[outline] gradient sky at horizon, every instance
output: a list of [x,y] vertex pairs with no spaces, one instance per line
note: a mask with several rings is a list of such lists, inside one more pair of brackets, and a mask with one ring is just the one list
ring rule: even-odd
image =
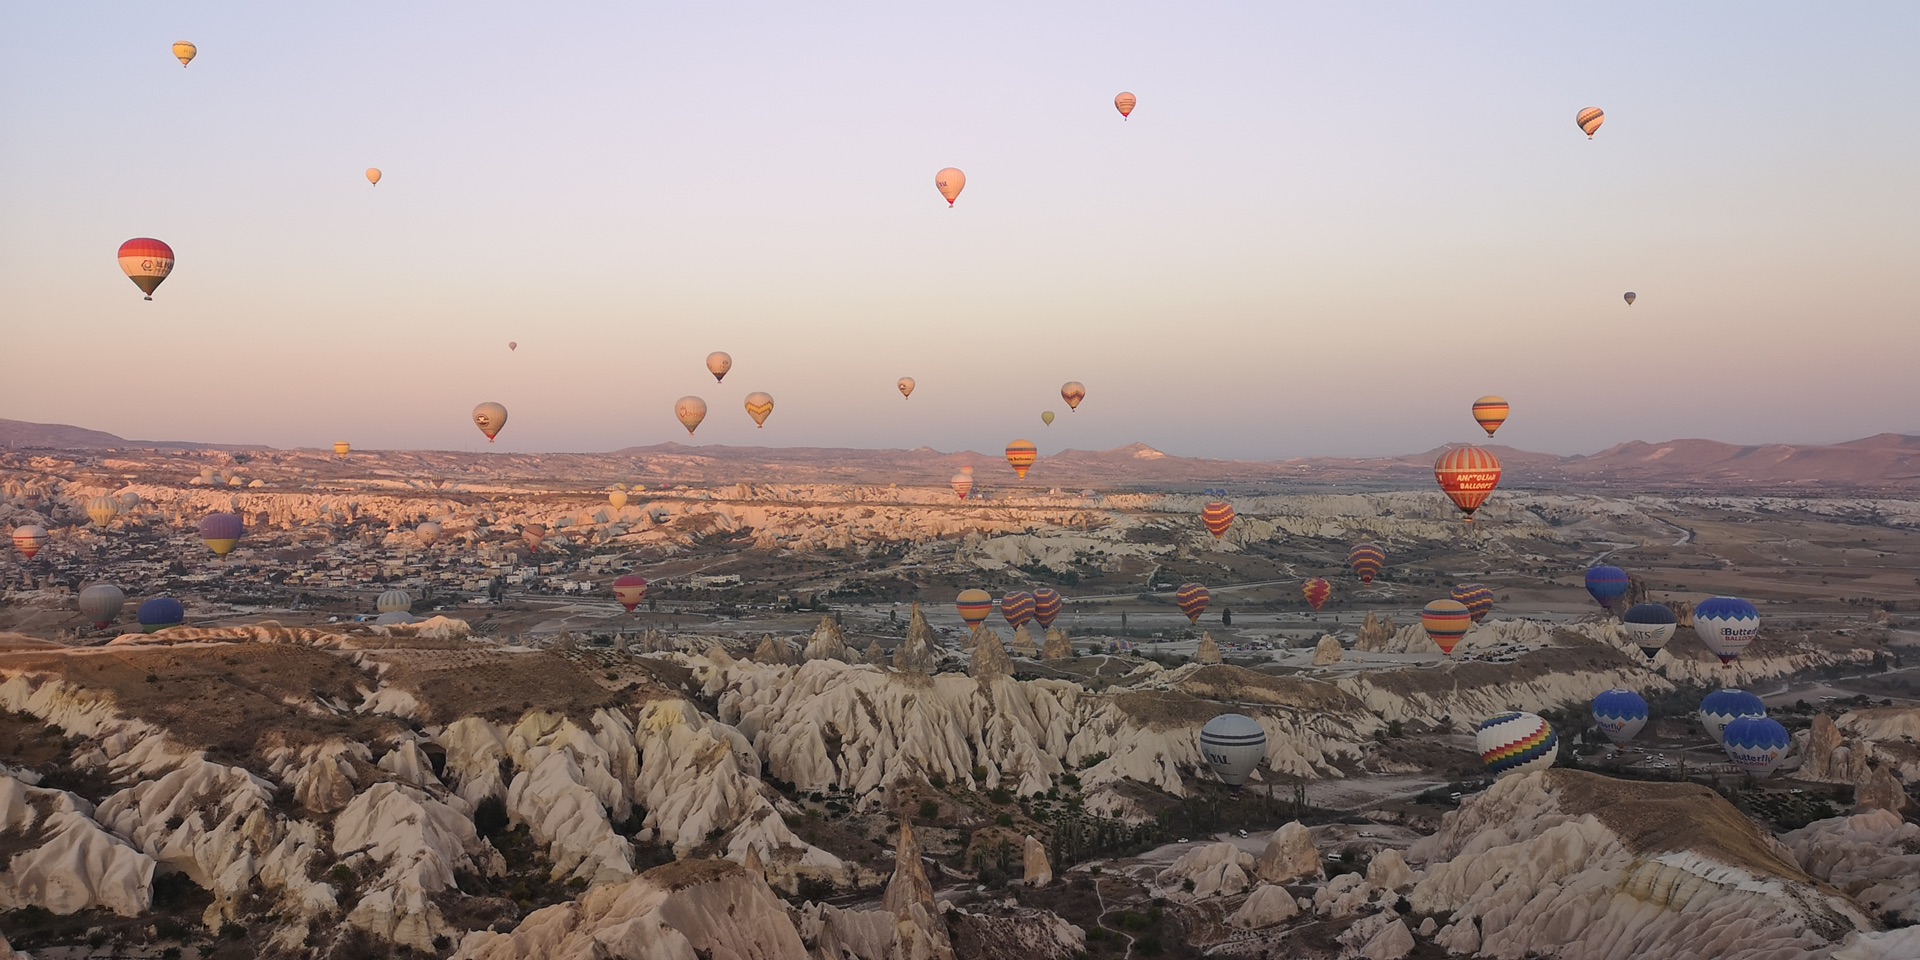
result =
[[[1575,454],[1633,439],[1822,442],[1920,428],[1913,362],[1920,346],[1920,143],[1909,107],[1920,86],[1920,5],[1904,4],[1043,4],[762,6],[270,4],[27,5],[13,9],[11,54],[0,66],[0,418],[77,424],[134,438],[374,448],[483,449],[469,409],[495,399],[512,411],[496,450],[595,451],[688,438],[670,412],[681,394],[704,396],[712,412],[692,442],[993,450],[1022,435],[1049,451],[1143,442],[1174,454],[1239,458],[1406,453],[1483,436],[1468,415],[1473,397],[1499,392],[1515,404],[1498,440],[1524,449]],[[136,235],[167,240],[179,263],[151,304],[117,270],[115,248]],[[949,211],[931,181],[948,164],[967,172],[967,191]],[[777,399],[766,429],[756,431],[740,405],[756,389]],[[733,353],[735,370],[717,386],[701,362],[715,348]],[[1087,383],[1088,400],[1070,415],[1056,392],[1068,378]],[[1608,112],[1591,143],[1572,120],[1588,104]],[[200,47],[189,70],[170,57],[176,38]],[[1110,104],[1123,88],[1140,98],[1127,123]]]

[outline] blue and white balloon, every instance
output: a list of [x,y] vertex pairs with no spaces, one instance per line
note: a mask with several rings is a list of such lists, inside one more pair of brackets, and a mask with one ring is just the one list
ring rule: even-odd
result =
[[1699,711],[1699,717],[1709,733],[1717,743],[1723,743],[1723,731],[1733,720],[1766,716],[1765,705],[1758,696],[1746,691],[1735,689],[1722,689],[1710,693],[1703,699]]
[[1754,605],[1743,599],[1731,597],[1713,597],[1698,604],[1694,611],[1694,628],[1703,643],[1725,664],[1731,664],[1757,636],[1760,626],[1760,617]]
[[1649,707],[1644,698],[1636,692],[1625,689],[1612,689],[1599,694],[1592,703],[1592,715],[1595,723],[1606,737],[1615,745],[1631,740],[1645,725],[1649,718]]
[[1738,718],[1725,726],[1722,745],[1730,759],[1736,766],[1758,778],[1763,778],[1771,774],[1782,762],[1792,743],[1792,738],[1784,726],[1774,719],[1762,716]]

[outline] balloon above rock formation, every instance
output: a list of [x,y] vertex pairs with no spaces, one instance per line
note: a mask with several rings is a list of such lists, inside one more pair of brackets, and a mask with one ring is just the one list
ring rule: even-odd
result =
[[1244,784],[1266,756],[1267,736],[1263,727],[1255,720],[1242,714],[1229,713],[1216,716],[1203,727],[1200,736],[1201,752],[1212,772],[1224,783],[1237,787]]
[[1551,767],[1555,759],[1558,745],[1557,735],[1550,723],[1536,714],[1525,712],[1509,712],[1490,718],[1476,727],[1476,747],[1488,772],[1498,777]]

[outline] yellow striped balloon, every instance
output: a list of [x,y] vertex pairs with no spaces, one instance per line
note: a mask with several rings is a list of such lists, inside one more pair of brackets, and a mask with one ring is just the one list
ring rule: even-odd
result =
[[1576,116],[1576,122],[1580,129],[1591,139],[1604,122],[1605,116],[1603,110],[1597,107],[1588,107],[1579,111]]
[[1115,96],[1114,105],[1124,119],[1128,118],[1137,105],[1137,97],[1130,92],[1122,92]]
[[956,599],[956,608],[963,621],[977,631],[991,613],[993,609],[993,598],[987,591],[979,589],[968,589],[961,592]]
[[1355,574],[1359,576],[1363,584],[1370,584],[1373,580],[1384,568],[1385,554],[1382,548],[1372,542],[1363,542],[1354,545],[1349,551],[1348,562]]
[[1031,440],[1019,439],[1008,444],[1005,451],[1006,459],[1013,468],[1019,478],[1023,479],[1027,476],[1029,468],[1037,461],[1037,447]]
[[1481,397],[1474,401],[1472,408],[1473,417],[1490,438],[1508,418],[1510,411],[1510,405],[1503,397],[1491,395]]
[[193,43],[183,40],[175,42],[172,46],[172,53],[181,63],[184,69],[197,56],[197,48]]
[[1204,585],[1197,583],[1188,583],[1181,586],[1175,594],[1175,599],[1181,610],[1189,619],[1191,623],[1196,623],[1210,603],[1210,591]]
[[1482,506],[1496,488],[1503,472],[1498,458],[1489,451],[1470,445],[1449,449],[1435,463],[1436,480],[1445,493],[1464,514],[1466,522],[1472,522],[1474,512]]
[[1473,624],[1471,613],[1466,605],[1453,599],[1438,599],[1427,604],[1421,614],[1422,625],[1429,636],[1445,655],[1450,655]]
[[1231,504],[1223,501],[1214,501],[1206,504],[1202,511],[1202,522],[1217,540],[1221,539],[1234,522],[1236,514]]

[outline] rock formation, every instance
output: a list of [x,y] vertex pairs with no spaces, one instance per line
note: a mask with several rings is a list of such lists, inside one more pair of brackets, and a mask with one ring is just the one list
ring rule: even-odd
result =
[[1395,628],[1391,619],[1377,618],[1373,612],[1369,611],[1362,626],[1355,644],[1356,651],[1381,652],[1387,650],[1388,644],[1395,633]]
[[772,664],[789,665],[799,662],[804,659],[800,652],[789,642],[770,635],[765,635],[750,657],[757,662]]
[[1218,664],[1223,663],[1223,656],[1219,646],[1210,633],[1203,633],[1203,637],[1197,646],[1194,655],[1194,662],[1205,665]]
[[953,960],[953,951],[946,924],[933,898],[933,890],[924,870],[921,851],[913,833],[910,821],[903,818],[895,849],[895,870],[885,889],[882,900],[883,909],[894,916],[897,949],[902,949],[901,956],[915,960]]
[[1049,863],[1045,846],[1029,834],[1023,839],[1024,882],[1030,886],[1044,886],[1052,882],[1053,870]]
[[1248,929],[1256,929],[1277,925],[1297,916],[1300,911],[1294,896],[1282,886],[1276,884],[1262,883],[1251,893],[1243,904],[1228,920],[1232,925]]
[[984,628],[976,633],[976,641],[972,655],[970,672],[972,676],[983,682],[1010,677],[1012,673],[1012,664],[999,634],[990,628]]
[[1156,875],[1155,884],[1165,895],[1183,899],[1203,899],[1215,896],[1236,894],[1250,886],[1256,858],[1231,843],[1221,842],[1196,847],[1176,859],[1173,864]]
[[921,611],[919,604],[915,603],[912,609],[906,639],[894,650],[893,665],[896,670],[929,675],[937,665],[937,638]]
[[1855,785],[1856,812],[1877,809],[1897,814],[1902,813],[1909,805],[1905,787],[1889,765],[1873,766]]
[[859,661],[847,644],[844,632],[829,614],[823,617],[804,650],[804,658],[808,660],[830,659],[850,663]]
[[1070,640],[1063,628],[1055,627],[1047,630],[1045,637],[1045,643],[1042,655],[1043,660],[1052,661],[1070,659],[1073,654]]
[[1313,662],[1313,666],[1327,666],[1339,663],[1343,659],[1344,651],[1342,646],[1337,638],[1331,635],[1323,635],[1316,644]]
[[1012,652],[1016,655],[1031,659],[1038,658],[1040,651],[1028,626],[1023,624],[1015,633],[1012,642]]
[[1896,813],[1878,808],[1851,816],[1819,821],[1781,836],[1780,840],[1809,875],[1848,893],[1855,901],[1881,917],[1891,913],[1910,924],[1920,920],[1920,826],[1906,822]]
[[1321,859],[1308,829],[1298,821],[1292,821],[1275,831],[1255,861],[1255,873],[1260,880],[1272,884],[1285,884],[1308,878],[1317,879],[1323,875]]

